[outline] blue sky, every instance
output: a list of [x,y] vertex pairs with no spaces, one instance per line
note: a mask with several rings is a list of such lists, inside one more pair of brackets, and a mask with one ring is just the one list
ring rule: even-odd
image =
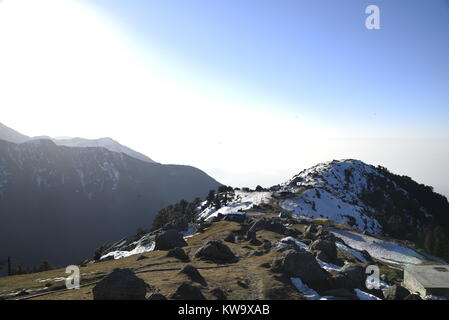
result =
[[[449,0],[397,0],[308,0],[248,0],[244,1],[166,0],[141,1],[137,0],[2,0],[0,4],[0,85],[0,108],[6,105],[1,122],[28,135],[77,136],[92,138],[110,136],[162,163],[188,164],[201,168],[221,182],[233,186],[271,185],[285,181],[301,170],[323,161],[346,158],[356,158],[375,165],[379,164],[435,187],[437,191],[449,195],[449,35]],[[367,30],[365,8],[372,4],[380,7],[381,30]]]
[[[302,1],[114,1],[95,1],[97,9],[117,19],[143,50],[146,45],[159,49],[171,59],[193,73],[193,77],[251,95],[278,102],[278,110],[302,115],[306,114],[326,122],[333,122],[337,119],[349,125],[355,121],[371,125],[375,122],[416,131],[416,125],[424,129],[445,131],[449,113],[449,2],[444,0],[422,1],[391,0],[387,1],[334,0]],[[364,27],[365,9],[368,4],[377,4],[381,11],[381,30],[368,30]]]

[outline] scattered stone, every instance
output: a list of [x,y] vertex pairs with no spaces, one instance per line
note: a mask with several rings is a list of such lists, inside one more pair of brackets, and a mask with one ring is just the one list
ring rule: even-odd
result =
[[194,286],[186,282],[183,282],[177,289],[175,293],[171,295],[171,298],[177,300],[206,300],[199,287]]
[[238,260],[237,258],[227,245],[223,244],[221,241],[215,240],[210,240],[195,253],[195,257],[202,259],[209,260],[218,263],[230,263],[235,262]]
[[211,291],[212,295],[214,295],[217,299],[218,300],[227,300],[227,297],[223,290],[219,289],[221,288],[216,288],[212,290]]
[[270,268],[271,266],[271,264],[267,262],[260,264],[260,267],[266,268]]
[[153,292],[148,298],[148,300],[167,300],[167,299],[163,294],[155,292]]
[[263,242],[263,249],[268,251],[269,250],[272,248],[272,243],[268,240],[264,239]]
[[144,300],[149,286],[141,279],[137,277],[133,271],[129,269],[115,269],[106,276],[97,284],[95,286],[92,291],[94,300]]
[[399,285],[393,285],[384,290],[384,296],[386,300],[402,300],[410,295],[410,292],[406,289],[403,287]]
[[247,289],[249,287],[248,283],[245,282],[241,280],[238,280],[237,283],[240,287]]
[[173,257],[185,262],[186,262],[190,261],[190,259],[183,249],[178,247],[169,250],[166,257]]
[[248,257],[255,256],[260,256],[264,255],[264,251],[258,250],[251,252],[248,256]]
[[200,273],[194,266],[190,265],[186,265],[178,272],[186,275],[194,282],[200,283],[201,284],[205,286],[207,285],[206,281]]
[[187,245],[187,243],[184,239],[182,235],[177,230],[171,229],[173,230],[168,230],[160,234],[156,235],[155,240],[155,250],[169,250],[178,247],[182,247]]

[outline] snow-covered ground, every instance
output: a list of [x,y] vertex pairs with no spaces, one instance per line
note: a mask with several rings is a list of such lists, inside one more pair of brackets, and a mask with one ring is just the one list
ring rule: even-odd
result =
[[[382,234],[382,227],[375,217],[377,212],[363,200],[366,191],[372,190],[371,182],[374,176],[387,181],[397,189],[396,190],[408,197],[408,192],[396,185],[396,184],[373,166],[366,164],[361,161],[349,159],[322,163],[308,169],[304,170],[281,186],[298,194],[294,197],[281,202],[281,206],[285,209],[301,216],[316,218],[327,218],[335,222],[349,225],[361,231],[367,231],[373,234]],[[421,208],[423,216],[430,217],[425,209]],[[388,194],[384,194],[387,199]]]
[[312,218],[326,218],[338,223],[351,225],[360,230],[366,230],[375,234],[380,233],[382,229],[377,220],[365,214],[365,208],[359,205],[347,203],[337,196],[325,190],[321,189],[312,188],[294,197],[281,202],[281,207],[286,210],[291,212],[297,215]]
[[[335,297],[329,296],[322,296],[302,282],[303,281],[299,278],[291,278],[292,283],[299,292],[301,292],[306,300],[331,300]],[[360,300],[381,300],[381,299],[375,296],[365,292],[359,289],[354,289],[355,294],[358,298]]]
[[[400,265],[405,264],[420,264],[427,260],[425,257],[411,249],[391,242],[380,240],[376,238],[354,232],[333,228],[329,228],[329,230],[351,247],[361,251],[366,250],[373,257],[379,260],[392,264],[396,264]],[[342,247],[340,243],[339,248]]]
[[121,250],[113,251],[106,254],[101,257],[100,260],[102,260],[111,256],[113,256],[114,259],[118,259],[123,258],[137,254],[140,254],[154,250],[155,245],[154,241],[143,245],[144,239],[145,236],[140,239],[132,244],[135,245],[134,249],[130,250],[131,251]]
[[219,212],[224,215],[231,214],[244,214],[244,211],[251,209],[255,205],[259,205],[270,202],[272,194],[271,192],[253,192],[237,191],[237,189],[234,193],[234,197],[230,199],[226,206],[224,206],[217,210],[215,207],[209,207],[200,212],[198,216],[200,218],[207,220],[211,219],[217,216]]
[[[129,244],[126,243],[126,239],[116,245],[114,248],[117,248],[118,250],[111,251],[101,257],[100,260],[102,260],[111,256],[115,259],[119,259],[142,253],[153,251],[155,247],[155,241],[154,243],[155,234],[146,234],[140,238],[140,239]],[[197,230],[193,224],[189,224],[188,229],[185,231],[180,232],[183,236],[185,240],[190,237],[195,234],[196,234]],[[135,247],[131,250],[120,250],[120,247],[124,247],[128,248],[131,247]]]
[[291,278],[291,280],[296,289],[303,294],[305,299],[308,300],[328,300],[324,298],[323,298],[314,290],[309,287],[305,284],[304,284],[300,278]]

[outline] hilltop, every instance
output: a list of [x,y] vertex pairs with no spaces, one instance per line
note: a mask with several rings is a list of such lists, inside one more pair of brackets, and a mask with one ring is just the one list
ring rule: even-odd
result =
[[[16,276],[0,279],[1,295],[11,298],[56,299],[93,299],[97,283],[108,281],[108,274],[117,268],[129,269],[149,286],[148,293],[155,297],[160,295],[172,299],[187,299],[186,292],[195,296],[208,299],[357,299],[367,300],[388,299],[431,299],[435,297],[421,297],[401,287],[402,269],[405,264],[441,264],[447,262],[429,252],[436,248],[425,249],[426,243],[410,240],[411,235],[394,229],[389,215],[398,215],[409,229],[415,228],[415,235],[425,234],[429,225],[444,221],[444,212],[434,211],[444,207],[444,198],[434,193],[432,197],[443,200],[441,207],[427,205],[428,189],[403,177],[395,176],[384,168],[371,166],[357,160],[343,160],[324,163],[303,171],[286,182],[267,189],[259,187],[254,190],[220,187],[217,192],[210,192],[205,200],[190,202],[182,201],[161,210],[155,218],[152,231],[142,233],[107,244],[97,249],[96,254],[81,264],[82,289],[67,291],[62,286],[65,275],[62,269],[33,274]],[[378,265],[381,275],[376,288],[368,289],[365,284],[367,265]],[[399,194],[410,202],[394,202],[396,206],[380,206],[369,197],[374,193],[379,193],[381,185],[385,186],[383,204],[387,203]],[[405,209],[418,208],[417,212]]]

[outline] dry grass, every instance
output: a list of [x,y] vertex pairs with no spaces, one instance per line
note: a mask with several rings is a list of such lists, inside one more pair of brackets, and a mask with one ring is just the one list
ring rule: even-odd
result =
[[[235,243],[226,243],[239,258],[238,263],[228,264],[220,264],[199,260],[194,257],[196,250],[208,240],[221,240],[231,231],[237,232],[241,229],[239,223],[222,221],[214,224],[203,233],[194,236],[188,239],[188,246],[183,248],[191,259],[190,264],[196,267],[206,280],[206,286],[198,285],[207,299],[215,299],[211,292],[214,288],[220,288],[226,293],[229,299],[302,299],[302,295],[291,285],[290,281],[274,274],[267,268],[260,265],[271,262],[278,253],[270,253],[259,256],[250,254],[262,247],[250,246],[246,241]],[[122,259],[90,264],[81,268],[81,288],[77,290],[61,290],[35,297],[30,297],[34,292],[28,298],[39,300],[92,300],[92,289],[95,283],[115,268],[129,268],[135,271],[136,275],[162,294],[170,296],[183,281],[190,281],[185,275],[177,273],[186,263],[166,256],[166,251],[153,251],[142,254],[149,258],[137,261],[138,254]],[[49,290],[63,286],[65,281],[58,282],[51,280],[44,282],[38,282],[37,279],[52,279],[66,276],[64,268],[45,272],[0,278],[0,294],[16,292],[22,289],[42,289],[47,282],[53,283]],[[268,240],[274,244],[281,239],[281,235],[267,231],[258,232],[258,237]]]

